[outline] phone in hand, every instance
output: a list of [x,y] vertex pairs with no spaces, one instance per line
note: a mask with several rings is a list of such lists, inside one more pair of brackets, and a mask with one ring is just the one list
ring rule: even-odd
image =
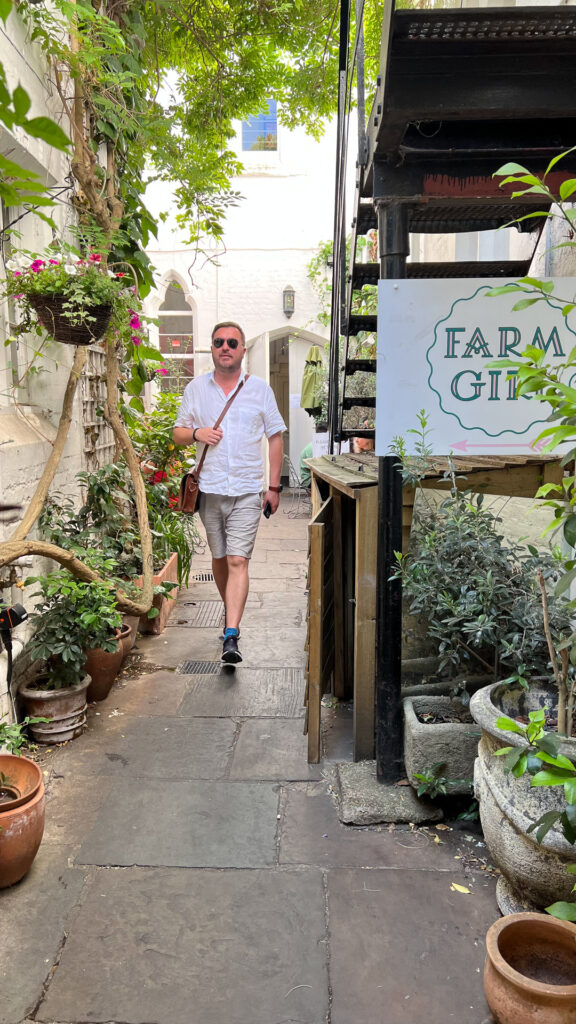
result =
[[265,504],[263,511],[263,515],[268,519],[269,519],[272,513],[271,505],[269,501],[268,500]]

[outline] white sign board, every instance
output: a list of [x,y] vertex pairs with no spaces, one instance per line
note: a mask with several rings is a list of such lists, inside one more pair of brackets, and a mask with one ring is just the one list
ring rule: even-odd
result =
[[[424,409],[428,417],[428,443],[435,455],[467,453],[471,455],[537,454],[545,442],[534,444],[551,409],[548,405],[526,396],[517,397],[514,379],[506,379],[510,371],[490,365],[499,359],[518,359],[528,344],[546,350],[546,364],[562,364],[576,343],[576,334],[559,310],[544,300],[516,313],[511,309],[521,296],[509,294],[489,298],[487,290],[509,283],[503,280],[445,280],[400,280],[379,282],[378,315],[376,451],[377,455],[388,455],[394,438],[402,435],[409,453],[414,452],[414,436],[410,431],[418,427],[418,412]],[[562,278],[554,281],[554,291],[563,297],[573,295],[576,285],[575,279]],[[567,384],[576,378],[576,370],[563,378]]]

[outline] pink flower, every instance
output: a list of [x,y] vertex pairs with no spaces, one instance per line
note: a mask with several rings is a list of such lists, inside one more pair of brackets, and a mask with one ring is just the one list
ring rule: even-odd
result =
[[139,346],[141,343],[142,339],[137,335],[132,335],[131,339],[135,346]]
[[59,261],[58,261],[51,259],[50,258],[49,263],[52,265],[58,266],[59,265]]
[[132,314],[129,323],[131,328],[136,329],[140,329],[142,325],[140,320],[137,314],[133,311],[131,311]]
[[94,252],[91,252],[89,257],[89,261],[93,263],[100,263],[101,259],[101,255]]
[[164,366],[158,368],[156,372],[160,375],[165,376],[168,374],[168,369]]
[[14,277],[22,276],[21,272],[19,271],[14,271],[13,274]]
[[22,298],[23,297],[23,293],[21,293],[16,295],[15,296],[15,297],[17,300]]
[[36,273],[40,271],[42,267],[44,267],[45,263],[43,260],[37,259],[31,263],[30,270]]

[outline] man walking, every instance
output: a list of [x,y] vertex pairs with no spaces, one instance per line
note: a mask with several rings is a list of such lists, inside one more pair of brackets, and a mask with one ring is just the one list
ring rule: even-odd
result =
[[[242,361],[246,351],[244,331],[236,322],[222,322],[213,327],[211,348],[214,370],[191,381],[186,387],[173,433],[174,442],[178,445],[197,443],[197,461],[207,446],[207,453],[200,475],[200,516],[205,527],[212,558],[214,578],[225,607],[226,614],[222,657],[224,663],[235,664],[243,661],[238,646],[239,628],[249,589],[248,569],[262,510],[269,503],[272,515],[278,509],[283,455],[282,433],[286,428],[278,409],[272,389],[262,379],[242,373]],[[269,489],[262,495],[263,481],[262,438],[265,433],[268,440],[269,460]],[[234,399],[219,427],[213,427],[226,404],[234,394]]]

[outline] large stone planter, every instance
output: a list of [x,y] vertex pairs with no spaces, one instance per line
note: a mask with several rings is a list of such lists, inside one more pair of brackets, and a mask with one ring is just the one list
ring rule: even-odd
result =
[[[404,711],[404,748],[406,772],[411,784],[417,789],[420,782],[415,777],[416,773],[423,773],[434,764],[440,762],[446,766],[442,774],[457,783],[450,786],[450,794],[468,794],[473,776],[475,758],[480,734],[471,716],[459,700],[444,696],[416,696],[407,698],[403,701]],[[442,715],[453,715],[455,720],[447,722],[421,722],[418,716],[423,714]]]
[[176,605],[176,601],[178,594],[178,579],[177,570],[178,558],[177,553],[173,553],[159,573],[154,575],[153,580],[154,586],[167,582],[173,582],[172,596],[169,598],[159,594],[154,595],[153,606],[158,609],[159,614],[151,619],[144,615],[140,617],[139,624],[140,633],[157,635],[161,633],[167,624],[168,619]]
[[[477,692],[472,698],[470,707],[474,720],[482,728],[474,774],[475,792],[480,804],[480,818],[486,842],[493,860],[502,872],[497,891],[498,904],[503,913],[541,908],[559,900],[571,900],[575,876],[567,874],[567,866],[576,860],[576,850],[564,837],[557,826],[547,833],[541,845],[536,841],[534,833],[527,834],[529,826],[548,810],[561,810],[564,805],[563,787],[530,787],[530,776],[526,775],[518,779],[504,771],[502,759],[494,756],[494,752],[504,746],[520,747],[526,745],[520,736],[496,728],[496,719],[503,714],[509,717],[527,719],[528,713],[541,707],[554,708],[556,701],[554,686],[544,683],[533,685],[528,692],[519,687],[496,683]],[[561,752],[576,763],[576,739],[562,742]]]

